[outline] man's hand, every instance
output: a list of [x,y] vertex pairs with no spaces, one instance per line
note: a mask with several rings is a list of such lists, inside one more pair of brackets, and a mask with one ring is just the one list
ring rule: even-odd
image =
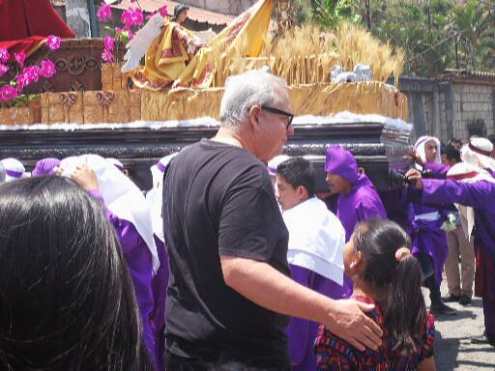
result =
[[98,190],[99,187],[96,175],[94,171],[86,165],[78,166],[74,172],[71,176],[71,179],[88,192]]
[[352,300],[337,300],[332,307],[327,320],[323,323],[331,332],[345,340],[361,351],[364,351],[366,347],[377,351],[382,342],[381,338],[383,333],[380,327],[370,318],[363,312],[368,312],[374,309],[374,305],[367,304]]
[[417,189],[421,190],[423,189],[422,176],[420,172],[418,170],[414,169],[409,169],[405,175],[405,177],[407,181],[414,185]]

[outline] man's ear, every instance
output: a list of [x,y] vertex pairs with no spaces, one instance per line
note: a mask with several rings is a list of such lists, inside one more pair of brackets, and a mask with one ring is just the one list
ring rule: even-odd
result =
[[300,185],[296,188],[296,193],[300,201],[303,201],[309,198],[309,194],[307,190],[304,186]]
[[261,109],[259,105],[253,105],[249,110],[248,115],[250,124],[253,129],[253,130],[257,130],[260,124],[259,120],[259,116],[261,111]]

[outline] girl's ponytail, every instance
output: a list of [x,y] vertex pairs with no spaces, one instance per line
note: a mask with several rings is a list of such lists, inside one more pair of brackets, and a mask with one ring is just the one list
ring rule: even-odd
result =
[[416,351],[416,344],[421,340],[418,338],[424,334],[427,314],[424,301],[421,290],[421,271],[419,263],[415,257],[410,254],[409,249],[404,247],[396,250],[395,257],[397,261],[394,275],[391,281],[391,288],[386,305],[384,309],[384,318],[386,327],[397,341],[394,348],[412,352]]

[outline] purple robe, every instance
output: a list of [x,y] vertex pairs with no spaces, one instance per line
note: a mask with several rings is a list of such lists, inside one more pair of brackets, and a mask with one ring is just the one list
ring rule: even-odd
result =
[[[316,361],[314,351],[314,342],[317,334],[319,323],[298,318],[291,318],[288,328],[288,332],[289,352],[293,371],[311,371],[316,370]],[[302,285],[336,300],[344,297],[344,288],[332,281],[308,269],[293,265],[290,266],[292,278]]]
[[156,355],[158,366],[158,370],[164,370],[163,356],[165,349],[165,339],[164,335],[165,327],[165,315],[166,293],[168,283],[169,273],[168,257],[165,245],[160,239],[155,237],[155,242],[157,247],[160,263],[160,267],[152,282],[152,288],[155,305],[151,317],[156,334],[155,333],[156,345]]
[[472,183],[464,183],[448,180],[444,181],[423,179],[423,185],[422,198],[424,202],[440,205],[445,205],[456,203],[468,206],[473,207],[475,214],[475,227],[474,231],[475,245],[477,252],[478,260],[477,265],[481,268],[482,274],[482,282],[477,281],[477,287],[480,282],[482,285],[481,293],[483,300],[486,334],[491,340],[495,340],[495,280],[492,274],[495,272],[495,184],[487,181],[480,181]]
[[[153,273],[151,252],[145,242],[139,234],[133,224],[114,215],[110,210],[106,209],[107,217],[113,226],[117,234],[130,275],[133,281],[137,302],[141,316],[144,342],[155,368],[158,369],[158,359],[155,336],[156,332],[152,318],[154,307],[154,298],[152,288],[152,281]],[[90,194],[104,206],[105,206],[103,199],[98,191],[91,191]]]
[[387,218],[387,214],[381,199],[372,183],[366,175],[360,174],[357,179],[353,184],[350,192],[346,194],[340,194],[337,201],[337,210],[336,214],[343,225],[346,232],[346,242],[350,239],[355,227],[359,222],[374,218]]
[[[446,208],[439,208],[438,206],[428,205],[421,202],[414,202],[411,207],[411,228],[410,233],[412,241],[412,246],[411,250],[413,255],[417,256],[423,253],[430,257],[432,262],[436,285],[440,286],[444,267],[448,254],[448,250],[447,237],[445,231],[440,228],[445,220]],[[436,162],[430,162],[424,165],[425,170],[429,170],[432,174],[432,178],[445,178],[448,171],[449,167]],[[422,216],[430,214],[433,215],[435,212],[438,216],[438,220],[421,220]]]
[[[350,151],[345,150],[342,146],[337,145],[333,145],[328,147],[326,151],[325,172],[335,175],[339,175],[351,183],[351,190],[345,194],[338,194],[336,215],[341,222],[346,232],[346,242],[349,240],[356,226],[359,222],[374,218],[388,218],[382,201],[374,186],[367,176],[359,171],[356,160]],[[353,286],[352,280],[344,274],[344,288],[348,297],[352,294]]]

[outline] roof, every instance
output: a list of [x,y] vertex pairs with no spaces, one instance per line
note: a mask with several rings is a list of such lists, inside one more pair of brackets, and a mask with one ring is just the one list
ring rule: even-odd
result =
[[[191,19],[199,22],[203,22],[211,24],[224,25],[229,23],[235,18],[232,16],[206,10],[201,8],[190,6],[188,4],[189,10],[188,15]],[[142,9],[147,12],[154,12],[160,9],[163,5],[167,4],[169,7],[169,14],[173,14],[174,7],[181,3],[175,1],[155,0],[139,0],[139,4]],[[131,0],[123,0],[122,2],[116,5],[112,5],[113,8],[120,9],[127,9],[131,4]]]
[[495,72],[474,71],[453,69],[447,69],[444,73],[437,78],[453,81],[467,81],[478,82],[489,83],[490,85],[495,84]]

